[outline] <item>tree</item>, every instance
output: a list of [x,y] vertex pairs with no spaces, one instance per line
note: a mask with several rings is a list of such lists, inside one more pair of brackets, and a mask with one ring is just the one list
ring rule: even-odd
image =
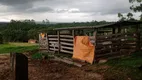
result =
[[119,21],[125,21],[127,19],[120,13],[118,13],[118,17],[120,18]]
[[129,12],[127,15],[128,19],[131,19],[133,16],[133,14]]
[[[129,0],[129,2],[132,3],[132,6],[129,8],[135,12],[142,12],[142,0]],[[142,20],[142,13],[140,16],[140,20]],[[134,5],[134,3],[137,3],[139,5]]]

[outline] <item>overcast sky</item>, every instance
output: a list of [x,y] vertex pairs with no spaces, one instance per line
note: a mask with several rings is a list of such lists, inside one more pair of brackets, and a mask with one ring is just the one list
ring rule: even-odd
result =
[[[101,21],[99,20],[113,21],[117,21],[118,19],[117,15],[119,12],[125,14],[129,12],[130,12],[130,10],[129,8],[131,4],[130,5],[129,0],[0,0],[0,21],[9,21],[12,19],[16,19],[20,20],[27,19],[33,19],[37,21],[41,21],[47,19],[52,22],[71,22],[75,21],[76,22],[89,21],[96,20]],[[136,14],[135,16],[137,16]]]

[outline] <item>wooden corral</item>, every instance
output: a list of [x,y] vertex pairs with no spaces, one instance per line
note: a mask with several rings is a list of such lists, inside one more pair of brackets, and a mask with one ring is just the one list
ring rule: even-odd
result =
[[[131,54],[132,52],[140,50],[142,46],[141,45],[141,34],[140,27],[142,23],[142,22],[134,21],[136,22],[125,21],[123,22],[119,22],[110,24],[95,26],[81,27],[77,27],[61,28],[57,28],[53,29],[58,32],[57,33],[56,35],[49,35],[49,33],[46,37],[46,49],[50,51],[55,51],[59,53],[64,53],[73,54],[73,40],[75,36],[81,35],[85,35],[89,36],[91,41],[95,46],[95,59],[100,59],[109,58],[109,59]],[[95,32],[96,32],[96,36],[93,35],[94,33]],[[65,33],[66,31],[67,33],[67,34]],[[96,40],[95,38],[96,37]]]

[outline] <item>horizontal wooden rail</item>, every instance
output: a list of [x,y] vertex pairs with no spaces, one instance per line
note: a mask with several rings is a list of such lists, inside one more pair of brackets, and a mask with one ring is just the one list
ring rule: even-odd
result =
[[49,43],[54,44],[58,44],[58,42],[56,41],[49,41]]
[[72,54],[74,53],[71,51],[63,50],[62,48],[61,52]]
[[61,46],[61,48],[66,49],[73,50],[73,47],[71,47]]
[[50,50],[54,51],[58,51],[58,49],[50,48]]
[[116,52],[106,53],[104,54],[96,55],[96,57],[101,57],[111,55],[120,54],[120,51]]
[[72,46],[74,45],[71,43],[61,42],[61,45],[65,45]]
[[49,41],[52,40],[50,41],[54,40],[58,40],[58,38],[48,38]]
[[48,45],[51,47],[58,47],[58,45]]
[[67,35],[60,35],[61,38],[73,38],[73,36]]
[[119,49],[119,47],[111,47],[113,48],[108,48],[104,49],[106,48],[102,49],[98,49],[96,50],[96,54],[104,53],[105,52],[115,50]]
[[73,39],[62,39],[62,38],[59,40],[64,41],[73,42]]
[[48,35],[48,37],[57,37],[57,35]]

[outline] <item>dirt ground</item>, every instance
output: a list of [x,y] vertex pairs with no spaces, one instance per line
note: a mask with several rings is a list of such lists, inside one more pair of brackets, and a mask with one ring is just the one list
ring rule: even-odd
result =
[[[97,67],[90,65],[89,64],[80,68],[75,66],[69,65],[65,63],[51,60],[29,60],[29,65],[28,63],[29,67],[29,71],[28,71],[29,73],[28,78],[29,76],[29,80],[103,80],[103,74],[101,73],[97,73],[96,70],[103,70],[101,69],[105,70],[109,67],[107,66]],[[10,61],[9,59],[9,55],[0,55],[0,80],[11,80],[10,72],[9,61]]]

